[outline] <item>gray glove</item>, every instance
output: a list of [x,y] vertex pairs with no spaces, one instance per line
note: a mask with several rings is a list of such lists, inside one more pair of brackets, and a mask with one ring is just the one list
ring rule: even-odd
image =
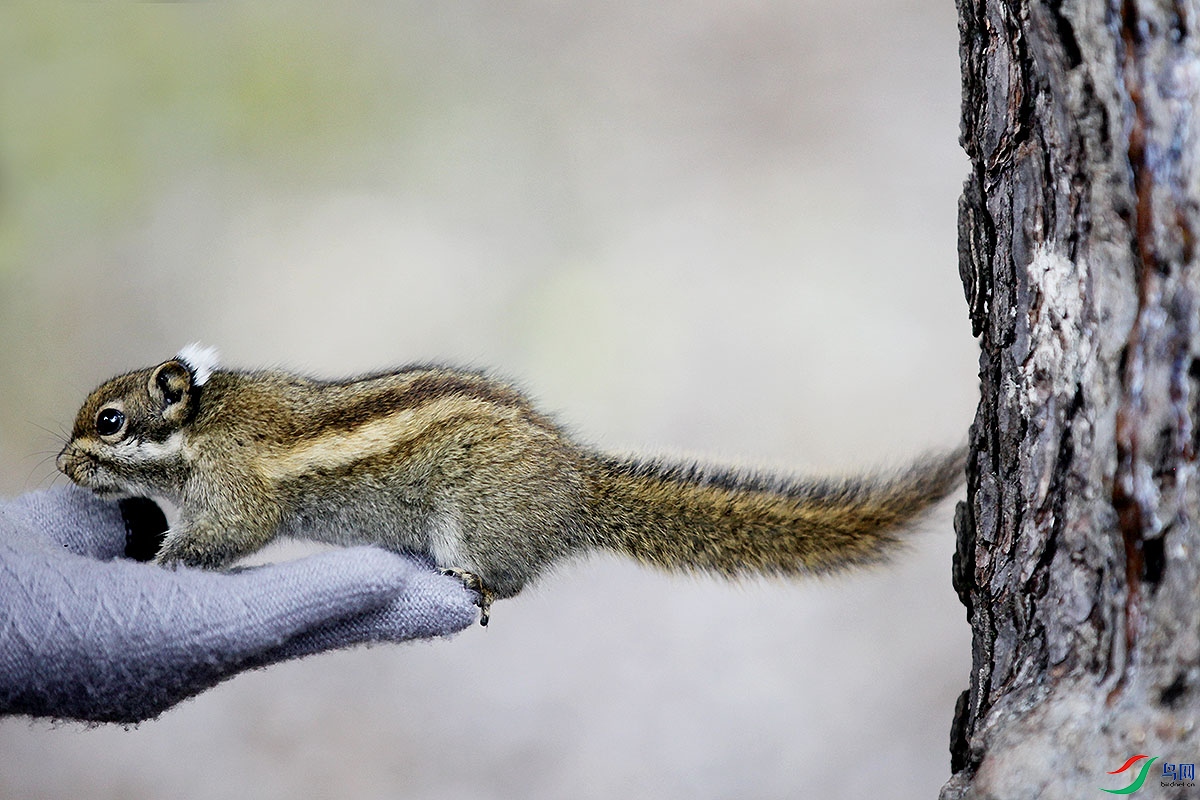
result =
[[141,547],[149,558],[167,523],[151,501],[103,502],[77,487],[67,487],[0,502],[0,713],[127,723],[145,720],[243,670],[353,644],[445,635],[469,626],[475,618],[474,596],[458,579],[442,576],[428,564],[377,548],[361,547],[324,553],[295,561],[223,573],[183,568],[171,570],[123,557]]

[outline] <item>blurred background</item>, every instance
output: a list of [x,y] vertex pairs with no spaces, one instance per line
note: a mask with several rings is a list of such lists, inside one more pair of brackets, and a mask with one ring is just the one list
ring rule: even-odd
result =
[[[59,484],[51,460],[87,391],[114,373],[159,362],[193,339],[217,346],[230,366],[278,365],[332,377],[413,361],[441,360],[490,368],[521,383],[584,440],[614,451],[679,454],[800,471],[837,472],[890,464],[963,441],[976,402],[976,357],[956,266],[955,205],[967,164],[958,146],[958,63],[954,5],[944,0],[783,0],[753,3],[680,0],[615,3],[0,5],[0,495]],[[239,677],[133,730],[0,719],[0,797],[488,798],[933,797],[947,775],[953,701],[969,680],[969,630],[950,584],[952,502],[945,505],[895,566],[838,578],[790,584],[667,577],[612,558],[576,563],[494,610],[493,623],[442,642],[341,651]]]

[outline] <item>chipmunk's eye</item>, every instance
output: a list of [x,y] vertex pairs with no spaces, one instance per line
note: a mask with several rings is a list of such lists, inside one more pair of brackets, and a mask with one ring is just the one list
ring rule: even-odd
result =
[[125,425],[126,418],[124,413],[120,410],[116,408],[105,408],[98,413],[96,420],[96,428],[98,433],[102,436],[110,436],[119,433]]

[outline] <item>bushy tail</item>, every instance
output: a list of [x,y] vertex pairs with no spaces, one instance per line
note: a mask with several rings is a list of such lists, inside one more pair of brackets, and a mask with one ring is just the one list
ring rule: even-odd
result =
[[651,461],[623,460],[596,454],[590,462],[589,535],[594,546],[633,556],[639,561],[672,571],[708,571],[730,576],[757,574],[784,575],[827,572],[879,560],[898,542],[903,529],[962,483],[967,451],[963,450],[919,460],[907,469],[891,475],[815,481]]

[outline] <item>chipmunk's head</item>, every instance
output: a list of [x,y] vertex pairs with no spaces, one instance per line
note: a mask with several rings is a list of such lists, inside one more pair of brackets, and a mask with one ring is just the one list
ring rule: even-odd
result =
[[174,358],[152,368],[124,374],[107,381],[91,393],[76,417],[70,440],[59,455],[56,463],[59,470],[76,483],[106,497],[132,496],[142,494],[174,494],[181,483],[183,467],[183,430],[195,415],[202,389],[215,367],[215,351],[190,345]]

